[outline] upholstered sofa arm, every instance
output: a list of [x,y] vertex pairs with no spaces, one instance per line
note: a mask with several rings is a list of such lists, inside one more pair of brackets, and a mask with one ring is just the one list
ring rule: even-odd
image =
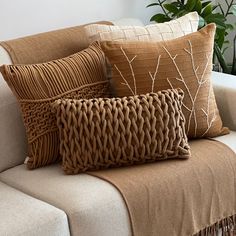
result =
[[223,121],[224,125],[228,127],[232,130],[236,130],[236,76],[228,75],[223,73],[213,72],[213,85],[218,107]]

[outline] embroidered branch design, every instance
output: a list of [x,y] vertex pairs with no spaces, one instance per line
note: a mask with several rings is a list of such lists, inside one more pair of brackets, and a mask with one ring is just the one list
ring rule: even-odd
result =
[[159,55],[157,61],[156,69],[155,70],[154,74],[152,74],[149,70],[149,75],[152,81],[151,90],[151,92],[154,92],[155,82],[155,81],[157,77],[159,67],[160,63],[161,55]]
[[136,96],[136,94],[130,86],[126,79],[125,78],[122,73],[117,66],[118,65],[114,65],[115,69],[117,70],[124,82],[120,84],[127,86],[130,91],[134,97],[135,94]]
[[207,127],[206,131],[202,134],[202,137],[207,134],[209,130],[212,126],[212,125],[216,119],[216,111],[214,108],[214,112],[212,118],[210,118],[210,104],[211,96],[210,98],[211,92],[211,85],[209,88],[208,98],[207,111],[205,111],[202,107],[202,112],[205,114],[207,122]]
[[[179,76],[172,78],[167,78],[167,81],[171,88],[174,89],[174,87],[171,81],[174,79],[183,84],[183,88],[186,92],[186,96],[189,98],[190,104],[188,105],[183,102],[182,106],[189,112],[189,116],[187,122],[187,133],[189,133],[192,122],[194,126],[194,136],[197,137],[198,124],[196,110],[195,106],[197,100],[199,96],[199,93],[203,85],[211,82],[204,78],[208,68],[211,61],[211,56],[205,53],[205,57],[206,61],[201,73],[200,70],[200,66],[198,66],[194,58],[193,48],[192,44],[190,40],[188,40],[188,47],[183,50],[189,55],[192,67],[194,77],[196,78],[197,87],[195,92],[191,91],[185,79],[182,74],[179,66],[177,60],[178,54],[172,55],[170,51],[164,46],[162,47],[167,54],[171,60]],[[132,87],[117,66],[113,65],[120,75],[123,81],[122,85],[127,86],[133,96],[137,94],[137,90],[136,79],[134,71],[133,63],[137,56],[136,54],[131,60],[125,51],[121,46],[120,49],[125,58],[128,63],[129,68],[132,76],[133,83]],[[216,114],[215,110],[212,117],[210,117],[210,105],[212,90],[211,92],[211,88],[209,83],[209,92],[207,99],[206,109],[202,108],[202,111],[206,117],[207,129],[203,132],[202,136],[206,135],[212,126],[216,118]],[[158,55],[157,59],[157,63],[154,72],[147,72],[151,80],[151,92],[155,92],[154,90],[156,81],[158,77],[158,72],[162,55]]]
[[132,59],[129,59],[129,58],[126,53],[122,47],[120,47],[121,50],[128,63],[133,79],[133,84],[134,88],[133,92],[135,96],[137,94],[137,90],[136,81],[135,75],[132,63],[135,59],[137,56],[136,54]]
[[[183,107],[190,112],[187,127],[187,133],[189,132],[192,120],[193,120],[194,124],[194,135],[197,136],[198,123],[196,114],[195,105],[197,99],[201,88],[203,84],[204,84],[208,81],[203,79],[205,78],[204,77],[210,62],[211,58],[208,54],[205,55],[206,59],[206,63],[204,67],[203,71],[201,75],[200,76],[198,72],[199,70],[199,66],[196,66],[193,53],[193,48],[190,40],[188,40],[189,48],[190,49],[184,48],[184,52],[188,53],[191,59],[191,62],[194,75],[198,84],[197,87],[195,94],[191,94],[190,90],[187,85],[185,79],[184,79],[176,62],[176,59],[178,55],[172,56],[171,54],[166,47],[163,47],[171,59],[179,75],[179,78],[175,78],[176,80],[181,82],[186,90],[189,98],[191,102],[191,106],[189,107],[185,105],[187,104],[183,104]],[[208,132],[214,121],[214,119],[210,121],[212,122],[207,121],[208,123],[208,129],[204,132],[203,136]],[[207,119],[209,119],[208,117],[210,105],[209,103],[210,101],[210,93],[209,91],[208,102],[208,107],[207,111],[205,111],[207,115]],[[169,78],[166,78],[172,89],[173,87]]]

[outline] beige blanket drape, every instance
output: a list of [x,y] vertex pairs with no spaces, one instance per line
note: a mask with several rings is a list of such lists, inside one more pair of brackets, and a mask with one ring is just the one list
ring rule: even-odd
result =
[[171,160],[126,168],[113,169],[96,172],[92,172],[91,174],[110,182],[120,191],[127,205],[130,216],[131,223],[134,236],[178,236],[193,235],[197,233],[200,235],[216,235],[218,228],[223,225],[226,232],[230,231],[229,227],[235,227],[236,201],[236,154],[230,149],[220,142],[208,140],[199,140],[190,142],[192,156],[189,160]]

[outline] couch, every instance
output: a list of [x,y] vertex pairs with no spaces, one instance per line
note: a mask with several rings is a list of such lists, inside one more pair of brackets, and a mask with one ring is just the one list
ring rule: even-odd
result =
[[[0,235],[27,235],[64,236],[68,235],[95,236],[127,236],[131,235],[131,230],[129,216],[123,198],[115,187],[109,183],[87,174],[83,174],[72,176],[66,176],[57,164],[38,169],[31,171],[27,170],[24,164],[26,156],[26,137],[17,101],[8,87],[2,77],[0,77],[0,186]],[[236,77],[215,72],[213,72],[213,81],[215,94],[219,110],[225,126],[231,128],[231,134],[215,138],[219,141],[224,143],[236,152],[236,102]],[[0,46],[0,64],[11,64],[12,62],[8,54],[4,48]],[[123,19],[113,23],[118,25],[127,24],[142,25],[141,21],[134,19]]]

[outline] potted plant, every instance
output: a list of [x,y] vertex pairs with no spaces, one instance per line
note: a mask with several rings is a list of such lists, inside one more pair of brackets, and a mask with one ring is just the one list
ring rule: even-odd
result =
[[221,3],[214,4],[212,1],[202,0],[179,0],[175,1],[161,0],[157,0],[153,3],[148,5],[147,7],[154,7],[158,6],[162,9],[162,13],[155,14],[150,20],[155,22],[162,23],[182,16],[190,12],[196,11],[199,15],[200,19],[199,24],[199,29],[210,23],[215,23],[217,27],[214,48],[214,63],[217,59],[224,73],[232,74],[236,75],[236,38],[235,36],[233,45],[234,55],[232,65],[227,65],[224,55],[225,51],[229,48],[229,41],[225,39],[229,33],[235,29],[235,25],[227,22],[228,16],[232,15],[236,16],[236,0],[224,0],[225,6]]

